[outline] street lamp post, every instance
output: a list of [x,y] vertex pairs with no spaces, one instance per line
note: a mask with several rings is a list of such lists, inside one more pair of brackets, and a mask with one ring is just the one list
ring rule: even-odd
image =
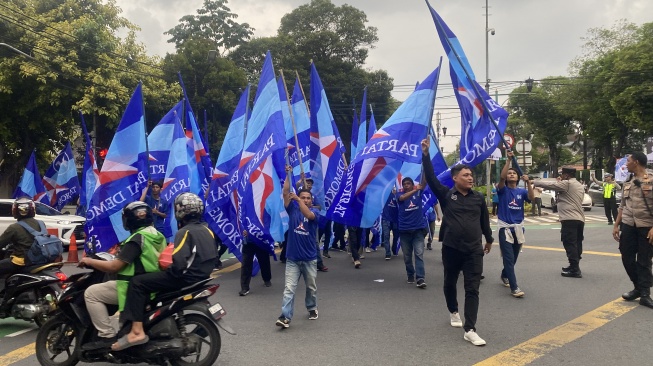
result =
[[[489,35],[495,35],[495,28],[489,28],[489,0],[486,0],[485,9],[485,16],[486,26],[485,30],[486,60],[486,80],[485,89],[489,96],[490,90],[489,65]],[[491,160],[487,158],[486,163],[486,199],[488,206],[491,201],[490,195],[491,191],[490,187],[491,171]]]

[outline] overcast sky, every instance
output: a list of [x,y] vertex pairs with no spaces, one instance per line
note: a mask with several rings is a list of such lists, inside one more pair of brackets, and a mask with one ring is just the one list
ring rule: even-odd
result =
[[[612,27],[619,18],[638,24],[653,21],[653,0],[489,0],[489,28],[495,28],[495,35],[489,37],[489,74],[492,97],[498,91],[498,103],[504,103],[507,94],[529,76],[536,80],[549,76],[568,75],[569,62],[583,53],[581,37],[587,35],[587,29],[598,27]],[[440,56],[445,56],[434,25],[424,0],[331,0],[336,5],[349,4],[365,12],[371,26],[377,27],[379,40],[367,59],[366,68],[387,70],[397,86],[392,95],[403,101],[409,94],[411,88],[400,85],[413,85],[424,78],[436,67]],[[166,42],[168,38],[163,32],[175,26],[182,15],[193,14],[202,6],[203,0],[115,0],[123,10],[122,15],[141,28],[140,39],[151,53],[162,55],[174,51],[174,46]],[[432,5],[460,40],[479,83],[484,86],[486,61],[485,44],[485,0],[431,0]],[[282,16],[310,0],[231,0],[228,4],[232,12],[239,15],[238,22],[248,22],[255,30],[255,36],[272,36],[276,34]],[[447,66],[443,67],[436,109],[441,108],[442,124],[448,128],[447,135],[459,134],[460,127],[459,113],[448,108],[457,107],[451,89]],[[454,136],[441,140],[446,153],[452,151],[459,140]]]

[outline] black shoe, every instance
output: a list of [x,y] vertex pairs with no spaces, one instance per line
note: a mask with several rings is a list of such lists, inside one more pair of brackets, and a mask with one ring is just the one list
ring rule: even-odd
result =
[[417,284],[415,285],[419,288],[421,288],[423,289],[427,287],[427,286],[424,279],[421,278],[417,280]]
[[562,267],[561,270],[564,272],[568,272],[572,270],[572,267],[570,266],[566,267]]
[[322,267],[318,267],[317,270],[321,272],[328,272],[328,267],[324,266],[320,266]]
[[327,258],[331,258],[331,257],[327,251],[323,251],[323,257]]
[[485,276],[483,275],[482,274],[480,278],[481,280],[485,279]]
[[631,301],[635,300],[641,296],[640,292],[638,289],[634,289],[630,291],[623,294],[622,293],[622,298],[627,301]]
[[246,296],[248,295],[250,291],[248,290],[241,290],[239,293],[240,296]]
[[653,298],[652,300],[650,296],[642,296],[641,295],[639,304],[647,307],[652,308],[653,308]]
[[266,287],[270,287],[272,286],[271,281],[264,281],[265,288]]
[[107,348],[109,348],[119,339],[116,337],[112,337],[110,338],[100,338],[100,340],[93,342],[92,342],[85,344],[81,347],[84,350],[95,350]]
[[408,277],[407,282],[408,284],[412,284],[415,283],[415,278],[413,277]]
[[432,245],[430,244],[427,245],[427,250],[432,250]]
[[561,272],[561,276],[565,277],[576,278],[582,278],[582,274],[580,270],[571,270],[569,271],[565,271]]
[[608,222],[608,225],[613,225],[613,222]]

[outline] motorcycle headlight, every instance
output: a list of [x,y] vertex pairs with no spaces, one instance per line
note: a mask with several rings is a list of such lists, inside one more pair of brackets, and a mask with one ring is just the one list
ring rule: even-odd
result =
[[65,220],[61,220],[57,221],[57,224],[62,225],[70,225],[71,223],[71,221]]

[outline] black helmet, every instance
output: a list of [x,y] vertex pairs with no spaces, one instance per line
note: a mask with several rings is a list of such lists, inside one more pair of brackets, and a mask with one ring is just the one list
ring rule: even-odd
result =
[[15,219],[29,218],[33,218],[35,215],[35,204],[33,200],[28,197],[21,197],[16,199],[12,205],[12,214]]
[[132,232],[140,228],[152,225],[153,223],[153,218],[152,209],[145,203],[141,201],[136,201],[129,204],[123,208],[122,219],[124,228],[129,231]]
[[175,215],[176,219],[180,222],[187,220],[191,218],[201,218],[204,211],[204,203],[201,198],[197,195],[192,193],[182,193],[175,199],[174,203]]

